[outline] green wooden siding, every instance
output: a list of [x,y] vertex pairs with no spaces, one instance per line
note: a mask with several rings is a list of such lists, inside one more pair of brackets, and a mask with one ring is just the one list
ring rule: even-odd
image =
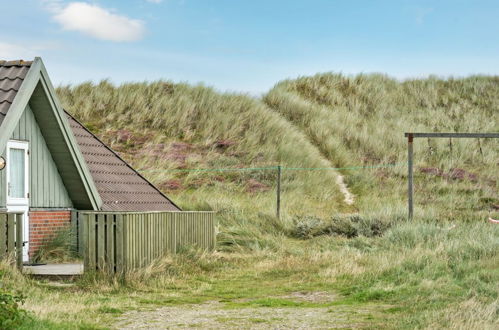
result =
[[210,251],[215,249],[217,232],[215,214],[211,212],[173,212],[78,212],[78,216],[72,219],[78,222],[77,226],[83,227],[82,236],[79,240],[83,246],[84,263],[86,272],[99,270],[114,273],[120,273],[147,266],[155,260],[167,254],[174,254],[181,249],[191,246]]
[[[49,208],[53,207],[62,208],[66,208],[73,207],[72,202],[64,185],[55,163],[45,141],[31,108],[27,106],[20,119],[10,139],[29,141],[30,161],[30,207]],[[6,201],[6,170],[0,171],[0,206],[5,207]],[[6,149],[1,153],[5,158]]]

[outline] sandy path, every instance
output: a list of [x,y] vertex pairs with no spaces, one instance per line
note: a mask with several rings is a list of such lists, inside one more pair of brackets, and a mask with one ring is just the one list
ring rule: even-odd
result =
[[[209,329],[230,329],[234,328],[243,329],[315,329],[338,328],[370,328],[380,324],[380,313],[384,306],[366,305],[361,307],[349,305],[340,305],[324,307],[243,307],[231,308],[223,302],[209,301],[202,304],[167,306],[152,310],[131,311],[123,314],[114,327],[121,329],[134,329],[138,328],[167,329],[173,328],[190,329],[196,328]],[[305,294],[297,293],[283,298],[295,301],[322,302],[329,301],[332,296],[319,292]]]
[[344,181],[344,177],[342,174],[338,173],[337,172],[337,177],[336,182],[344,196],[344,200],[347,205],[353,205],[354,203],[354,196],[349,190],[347,185]]

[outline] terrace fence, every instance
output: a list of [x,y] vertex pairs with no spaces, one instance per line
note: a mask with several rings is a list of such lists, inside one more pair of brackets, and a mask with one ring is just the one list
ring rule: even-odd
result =
[[118,212],[78,211],[73,220],[77,224],[73,226],[77,232],[77,244],[84,257],[84,271],[102,271],[119,274],[131,270],[147,266],[156,259],[168,254],[174,254],[183,247],[192,246],[206,250],[214,250],[216,242],[216,222],[213,212]]
[[21,269],[23,265],[23,213],[14,213],[0,212],[0,260],[2,259],[11,258],[16,261],[17,267]]

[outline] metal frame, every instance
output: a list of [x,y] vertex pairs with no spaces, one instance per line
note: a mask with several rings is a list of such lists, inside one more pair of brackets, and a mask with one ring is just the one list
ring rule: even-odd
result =
[[413,142],[414,138],[499,138],[499,133],[414,133],[410,132],[405,134],[405,138],[406,136],[408,140],[408,216],[409,220],[413,220],[413,197],[414,193],[413,182]]

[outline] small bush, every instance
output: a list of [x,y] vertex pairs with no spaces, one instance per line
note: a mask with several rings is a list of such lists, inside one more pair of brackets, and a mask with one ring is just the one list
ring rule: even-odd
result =
[[68,229],[63,229],[57,232],[55,236],[48,239],[44,241],[43,245],[37,250],[33,258],[34,262],[43,262],[50,261],[65,262],[77,259],[78,255],[75,243],[76,241],[73,233],[70,228],[66,228]]
[[24,297],[21,295],[16,295],[0,289],[0,329],[13,329],[17,328],[26,321],[29,317],[28,313],[20,308],[20,305],[24,304]]
[[392,221],[388,218],[372,216],[364,216],[356,214],[351,215],[334,215],[329,220],[325,220],[315,217],[306,216],[306,217],[295,219],[295,225],[291,232],[291,236],[304,239],[324,235],[337,235],[349,238],[360,236],[370,237],[381,236],[387,229],[391,227]]
[[299,217],[295,218],[295,226],[291,232],[291,236],[299,238],[310,238],[317,235],[316,234],[324,225],[324,221],[318,217],[310,216],[303,217]]

